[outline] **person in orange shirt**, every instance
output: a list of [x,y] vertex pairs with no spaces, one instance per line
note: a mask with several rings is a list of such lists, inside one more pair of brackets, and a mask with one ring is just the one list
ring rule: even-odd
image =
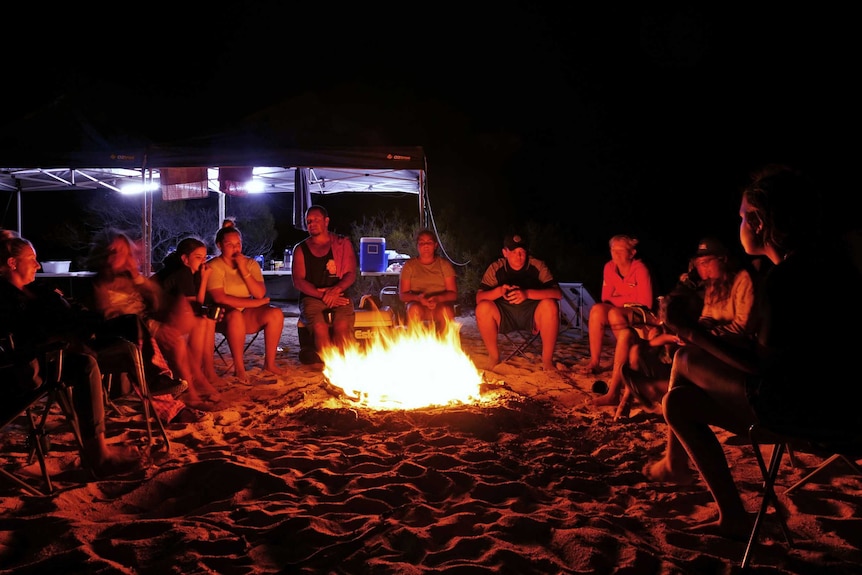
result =
[[633,310],[625,308],[625,304],[640,304],[652,309],[653,305],[653,289],[650,271],[641,259],[635,258],[638,239],[623,234],[613,236],[609,242],[611,260],[606,263],[603,269],[603,280],[600,301],[592,306],[588,321],[588,329],[590,352],[590,358],[580,371],[597,375],[603,371],[600,360],[603,341],[606,329],[610,327],[615,338],[621,330],[631,326]]

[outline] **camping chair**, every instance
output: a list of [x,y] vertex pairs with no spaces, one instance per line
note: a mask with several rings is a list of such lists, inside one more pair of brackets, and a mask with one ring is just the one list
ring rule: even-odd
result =
[[[59,346],[52,346],[40,351],[38,355],[39,374],[43,383],[34,389],[5,398],[0,409],[0,429],[3,433],[11,432],[21,418],[25,421],[26,445],[28,452],[28,464],[32,463],[34,458],[38,461],[44,488],[40,489],[17,473],[4,467],[0,467],[0,476],[5,477],[25,491],[35,496],[49,496],[55,491],[45,460],[50,444],[48,437],[48,419],[55,406],[59,406],[65,420],[69,425],[79,449],[84,448],[72,402],[71,390],[61,379],[64,349]],[[29,361],[22,360],[15,355],[13,338],[8,335],[0,339],[0,377],[7,386],[12,386],[11,380],[18,380],[30,365]]]
[[[753,548],[758,539],[760,529],[771,504],[774,509],[786,542],[791,548],[795,545],[785,519],[786,512],[781,505],[774,488],[783,457],[784,452],[793,449],[797,451],[820,455],[826,458],[818,467],[783,492],[785,496],[810,481],[812,477],[834,462],[840,460],[848,464],[852,471],[862,475],[862,469],[857,462],[862,455],[862,434],[828,430],[772,429],[755,423],[749,430],[749,438],[759,467],[763,477],[763,485],[760,505],[745,550],[740,567],[740,573],[747,573],[750,564]],[[774,444],[768,468],[764,460],[761,445],[770,443]]]
[[[229,360],[225,357],[225,353],[229,353],[229,349],[224,349],[227,345],[227,341],[225,331],[225,322],[221,321],[216,324],[216,334],[221,336],[220,340],[216,342],[215,348],[215,352],[224,365],[221,375],[227,374],[233,367],[233,357]],[[244,355],[262,332],[262,328],[253,334],[246,334],[246,339],[243,351]],[[251,339],[247,338],[250,335]]]
[[[504,338],[512,349],[502,362],[507,362],[517,355],[524,357],[525,359],[529,359],[527,354],[530,349],[537,341],[541,344],[540,335],[538,331],[534,333],[531,329],[516,329],[507,333],[501,332]],[[560,303],[558,302],[557,306],[559,315],[559,322],[560,330],[562,330],[565,321]]]
[[528,358],[527,353],[530,348],[539,338],[539,332],[532,333],[532,330],[515,330],[508,333],[502,333],[504,338],[512,349],[503,361],[507,362],[517,355]]
[[[140,318],[134,314],[125,314],[106,322],[106,329],[99,334],[94,345],[97,352],[97,361],[102,372],[105,403],[121,416],[125,414],[113,400],[117,396],[134,395],[139,398],[142,413],[147,432],[148,446],[155,444],[153,428],[154,421],[162,439],[164,451],[170,452],[170,443],[164,424],[154,408],[145,366],[145,361],[142,349],[138,342],[145,336],[141,331]],[[123,389],[120,383],[123,373],[138,386],[133,394],[130,389]]]

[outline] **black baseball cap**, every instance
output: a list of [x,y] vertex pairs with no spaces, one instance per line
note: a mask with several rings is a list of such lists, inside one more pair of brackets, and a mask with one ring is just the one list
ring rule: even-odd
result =
[[694,257],[713,256],[723,256],[727,255],[727,250],[723,244],[718,240],[714,238],[705,238],[700,240]]
[[505,237],[504,242],[504,247],[511,251],[517,248],[523,248],[524,250],[528,249],[526,241],[524,237],[518,234],[513,234]]

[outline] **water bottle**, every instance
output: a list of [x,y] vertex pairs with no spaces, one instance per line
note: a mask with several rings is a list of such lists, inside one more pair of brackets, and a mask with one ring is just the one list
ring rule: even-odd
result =
[[292,263],[292,251],[290,247],[286,247],[284,250],[283,261],[284,271],[290,271]]
[[264,270],[264,257],[263,255],[259,255],[254,258],[260,267],[261,270]]

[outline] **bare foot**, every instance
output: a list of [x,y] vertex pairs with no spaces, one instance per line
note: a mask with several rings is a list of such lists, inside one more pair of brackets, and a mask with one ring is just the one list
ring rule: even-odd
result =
[[595,406],[616,406],[619,404],[620,398],[618,393],[612,393],[610,392],[593,399],[591,403]]
[[752,515],[745,513],[737,518],[730,519],[723,516],[716,521],[695,525],[686,530],[689,533],[700,535],[709,535],[722,537],[736,541],[745,542],[749,539],[754,520]]
[[186,401],[186,406],[191,408],[206,412],[222,411],[228,407],[226,403],[220,400],[214,400],[208,398],[195,401]]
[[274,364],[272,365],[265,365],[264,370],[278,376],[286,373],[284,369],[281,368]]
[[643,474],[650,482],[665,483],[670,483],[683,486],[692,484],[695,480],[694,475],[687,466],[674,470],[665,457],[655,462],[646,465],[643,470]]
[[502,364],[498,361],[496,362],[488,361],[483,368],[486,371],[496,372],[498,367]]
[[139,449],[134,446],[120,445],[110,445],[96,452],[89,452],[83,456],[86,465],[97,479],[131,471],[141,468],[141,454]]
[[594,375],[598,375],[606,370],[599,364],[595,364],[591,362],[590,363],[583,365],[577,367],[577,372],[583,374]]
[[548,372],[553,372],[558,371],[556,365],[557,364],[552,363],[550,364],[543,364],[542,369],[543,371]]

